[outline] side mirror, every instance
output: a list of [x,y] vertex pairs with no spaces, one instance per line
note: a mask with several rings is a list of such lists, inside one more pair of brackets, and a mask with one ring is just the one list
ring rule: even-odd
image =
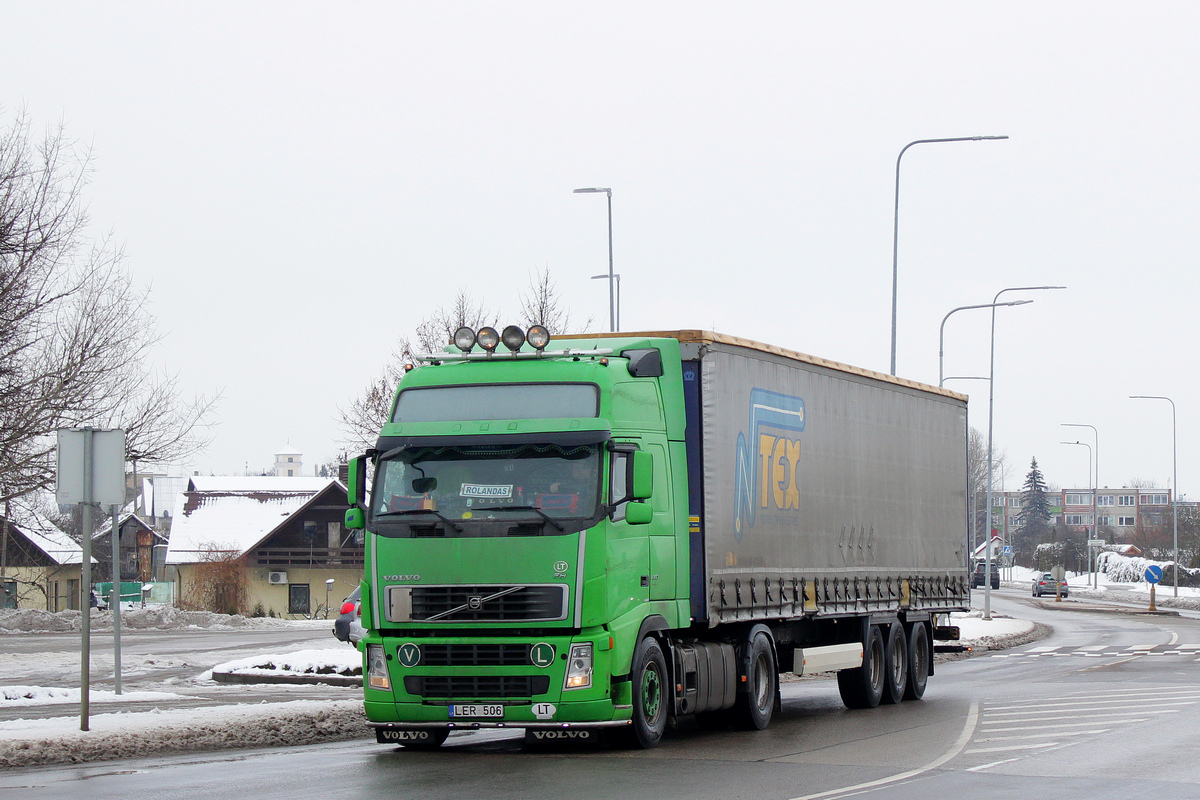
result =
[[361,529],[365,527],[366,480],[367,472],[367,455],[361,455],[350,460],[348,464],[347,491],[349,508],[345,516],[345,524],[348,529]]
[[631,472],[629,483],[631,489],[630,494],[633,499],[642,500],[650,498],[653,493],[653,455],[646,451],[637,451],[631,454]]
[[651,507],[648,503],[638,502],[629,502],[625,507],[625,520],[628,524],[635,525],[647,524],[651,522],[653,516]]

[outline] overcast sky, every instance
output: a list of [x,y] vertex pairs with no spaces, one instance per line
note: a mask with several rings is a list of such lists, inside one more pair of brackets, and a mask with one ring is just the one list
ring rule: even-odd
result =
[[[1088,449],[1059,443],[1094,440],[1087,423],[1098,428],[1100,485],[1122,486],[1134,477],[1172,485],[1172,418],[1168,402],[1127,399],[1130,394],[1169,395],[1178,407],[1179,479],[1185,494],[1197,495],[1200,397],[1195,354],[1200,269],[1200,3],[977,3],[72,3],[3,1],[0,93],[4,125],[23,107],[39,132],[58,120],[97,157],[87,199],[95,234],[113,231],[138,282],[152,286],[153,311],[165,336],[155,356],[191,392],[223,392],[215,441],[189,468],[224,474],[266,468],[288,442],[312,465],[338,449],[337,413],[380,371],[395,342],[462,287],[510,321],[532,272],[547,267],[576,319],[607,329],[607,267],[605,196],[572,194],[574,187],[612,187],[615,271],[621,274],[623,330],[708,328],[886,372],[890,365],[892,244],[897,155],[913,139],[1006,134],[1010,140],[914,145],[903,157],[900,177],[898,374],[937,384],[939,324],[954,307],[987,303],[1003,288],[1055,284],[1069,289],[1004,295],[1036,302],[997,311],[994,440],[1012,465],[1008,488],[1018,488],[1034,456],[1052,485],[1088,486]],[[963,310],[946,322],[945,371],[952,376],[988,375],[989,312]],[[988,383],[955,380],[946,385],[971,395],[971,423],[987,431]]]

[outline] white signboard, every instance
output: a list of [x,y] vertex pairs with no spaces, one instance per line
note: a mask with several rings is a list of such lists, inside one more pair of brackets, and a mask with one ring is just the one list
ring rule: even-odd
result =
[[91,437],[91,502],[103,506],[123,506],[126,498],[125,465],[125,431],[118,429],[77,429],[58,429],[56,496],[59,505],[72,505],[87,502],[85,495],[85,437],[90,430]]

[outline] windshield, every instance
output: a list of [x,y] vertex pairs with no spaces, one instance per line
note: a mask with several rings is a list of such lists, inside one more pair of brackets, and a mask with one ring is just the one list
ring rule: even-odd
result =
[[422,524],[441,523],[459,535],[472,523],[498,521],[507,526],[522,519],[551,528],[554,533],[581,528],[564,526],[564,520],[590,520],[597,515],[600,483],[600,453],[597,445],[563,446],[545,444],[475,445],[455,447],[403,447],[386,454],[379,462],[371,511],[376,520],[390,519]]

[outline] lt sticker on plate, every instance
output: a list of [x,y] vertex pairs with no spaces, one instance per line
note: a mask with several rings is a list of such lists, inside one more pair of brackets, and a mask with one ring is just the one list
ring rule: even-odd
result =
[[555,705],[550,703],[537,703],[532,705],[532,712],[537,719],[542,720],[552,719],[557,710]]

